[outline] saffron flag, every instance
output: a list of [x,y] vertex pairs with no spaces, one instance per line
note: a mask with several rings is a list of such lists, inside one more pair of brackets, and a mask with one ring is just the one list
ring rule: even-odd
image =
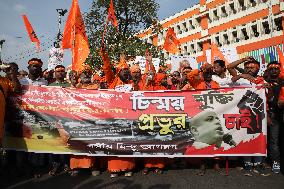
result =
[[64,30],[63,34],[62,43],[62,48],[65,49],[72,49],[72,70],[79,71],[79,72],[83,70],[84,68],[84,63],[90,52],[88,40],[86,33],[82,15],[81,16],[80,8],[78,2],[78,0],[73,0],[69,15],[68,16]]
[[110,0],[110,6],[109,4],[108,14],[107,23],[110,21],[115,28],[117,29],[118,25],[117,19],[116,19],[114,7],[113,2],[113,0]]
[[28,19],[26,15],[22,15],[22,17],[24,21],[25,26],[31,41],[34,43],[36,43],[37,49],[38,51],[40,48],[40,42],[33,28]]
[[229,64],[225,57],[222,53],[218,48],[216,44],[212,43],[211,46],[211,63],[212,65],[214,61],[216,56],[221,60],[225,61],[226,66],[227,65]]
[[178,47],[180,44],[179,40],[178,40],[174,31],[173,28],[170,27],[167,32],[166,39],[165,38],[164,48],[167,52],[171,53],[175,53],[179,50]]

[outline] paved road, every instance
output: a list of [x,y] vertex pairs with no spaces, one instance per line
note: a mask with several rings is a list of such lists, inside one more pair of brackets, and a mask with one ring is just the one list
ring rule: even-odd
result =
[[253,189],[284,189],[284,176],[281,174],[264,177],[256,175],[249,177],[243,176],[239,171],[235,169],[230,169],[230,175],[228,176],[221,175],[212,170],[207,170],[205,177],[196,175],[197,170],[193,169],[174,170],[170,170],[161,175],[151,173],[148,175],[143,175],[139,172],[135,173],[133,177],[129,178],[122,176],[115,178],[109,178],[109,174],[105,172],[96,177],[91,176],[87,174],[83,174],[73,178],[68,175],[63,174],[53,177],[46,175],[39,179],[17,178],[12,178],[8,176],[2,176],[0,184],[0,188],[26,188],[30,189],[34,188],[47,189],[66,189],[70,188],[99,189],[181,189],[186,188],[195,189],[199,188],[209,189],[213,188],[240,189],[246,188]]

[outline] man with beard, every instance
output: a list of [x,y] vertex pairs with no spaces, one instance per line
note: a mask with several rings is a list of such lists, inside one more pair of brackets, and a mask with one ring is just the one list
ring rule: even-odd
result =
[[[107,53],[105,49],[102,48],[100,52],[103,62],[103,70],[105,74],[106,80],[109,86],[109,89],[114,89],[119,86],[128,85],[132,85],[133,88],[133,81],[131,80],[131,76],[129,68],[126,62],[125,61],[125,55],[121,53],[120,60],[120,61],[116,68],[116,75],[112,72],[110,60]],[[108,157],[108,170],[111,174],[110,173],[110,178],[117,177],[119,173],[124,172],[125,177],[131,177],[133,173],[132,172],[135,166],[135,162],[134,158],[111,157],[110,157]]]
[[[268,142],[270,153],[269,153],[273,164],[272,165],[272,172],[276,173],[276,174],[280,173],[280,127],[283,123],[283,112],[282,108],[279,108],[278,103],[278,101],[283,81],[279,78],[280,70],[280,64],[275,61],[268,64],[267,69],[265,72],[264,77],[265,81],[271,86],[267,88],[267,94],[268,114],[268,122],[269,138],[269,142]],[[281,102],[279,105],[281,106]]]
[[41,59],[35,58],[33,58],[28,61],[28,69],[29,73],[27,77],[21,79],[20,81],[21,85],[33,85],[35,86],[46,85],[49,83],[43,78],[42,77],[42,67],[43,63]]
[[76,88],[92,89],[97,90],[99,87],[100,86],[96,83],[92,83],[92,79],[93,75],[91,68],[88,66],[86,66],[86,67],[80,75],[80,80],[79,84],[77,84]]
[[[35,58],[33,58],[28,61],[28,69],[29,73],[27,77],[25,77],[20,80],[20,84],[24,86],[30,85],[37,86],[44,86],[48,85],[48,82],[43,78],[42,77],[42,67],[43,63],[41,59]],[[42,173],[42,172],[44,169],[45,154],[35,153],[30,153],[30,161],[33,166],[33,169],[34,177],[37,178],[41,177]]]
[[[259,76],[258,77],[258,73],[260,68],[260,63],[257,61],[252,57],[247,57],[242,59],[241,59],[230,64],[227,67],[228,70],[233,77],[232,76],[232,81],[234,85],[247,86],[252,86],[262,84],[264,83],[263,77]],[[244,65],[244,73],[238,75],[236,69],[238,66],[239,65],[243,63]]]
[[146,79],[146,84],[144,88],[144,90],[149,91],[166,90],[168,89],[167,76],[165,73],[155,73],[152,71],[150,71]]
[[114,89],[117,87],[125,85],[132,85],[133,87],[133,82],[132,80],[130,71],[128,66],[125,60],[125,55],[123,52],[120,56],[120,60],[119,63],[116,67],[116,74],[114,74],[112,70],[111,65],[107,52],[103,49],[101,49],[100,54],[101,54],[104,65],[103,66],[103,70],[105,74],[106,79],[109,85],[109,89]]
[[136,64],[134,64],[130,69],[131,74],[133,81],[134,87],[133,87],[134,89],[132,90],[137,91],[141,90],[144,86],[145,82],[144,83],[144,78],[142,76],[140,66]]
[[[201,68],[201,72],[198,72],[196,76],[195,74],[193,78],[192,75],[191,77],[192,73],[196,73],[198,71],[192,71],[188,76],[190,79],[190,83],[194,88],[195,89],[203,90],[206,89],[216,89],[220,88],[219,84],[216,81],[212,80],[213,70],[213,68],[211,64],[206,63],[204,64],[203,64]],[[202,74],[201,76],[199,75]]]
[[170,90],[181,90],[181,75],[179,71],[174,71],[171,76],[171,81],[170,79],[171,85],[169,87]]

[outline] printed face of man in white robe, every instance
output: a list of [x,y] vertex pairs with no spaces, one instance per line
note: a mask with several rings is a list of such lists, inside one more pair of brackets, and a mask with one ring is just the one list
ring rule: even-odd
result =
[[203,148],[211,145],[215,143],[218,148],[221,146],[223,139],[224,132],[221,125],[221,122],[218,116],[215,112],[211,111],[204,111],[191,118],[190,129],[191,132],[194,137],[195,141],[192,145],[197,149]]

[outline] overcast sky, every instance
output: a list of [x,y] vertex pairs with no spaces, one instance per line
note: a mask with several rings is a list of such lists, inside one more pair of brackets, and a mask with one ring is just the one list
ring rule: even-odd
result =
[[[0,0],[0,21],[1,25],[0,30],[0,40],[5,39],[6,41],[3,46],[2,53],[2,60],[8,62],[16,61],[21,69],[26,69],[27,61],[31,58],[36,57],[41,58],[44,62],[44,67],[47,68],[48,54],[49,50],[52,46],[57,32],[57,17],[56,8],[69,9],[73,0]],[[193,5],[197,4],[198,0],[156,0],[160,7],[158,14],[160,20],[172,15]],[[21,16],[21,15],[26,14],[42,44],[40,49],[44,52],[36,53],[35,45],[31,43],[28,36]],[[79,0],[79,4],[82,12],[85,12],[89,10],[91,6],[92,0]],[[70,51],[65,50],[64,65],[69,65],[71,61]],[[66,16],[64,17],[62,29],[63,29]]]

